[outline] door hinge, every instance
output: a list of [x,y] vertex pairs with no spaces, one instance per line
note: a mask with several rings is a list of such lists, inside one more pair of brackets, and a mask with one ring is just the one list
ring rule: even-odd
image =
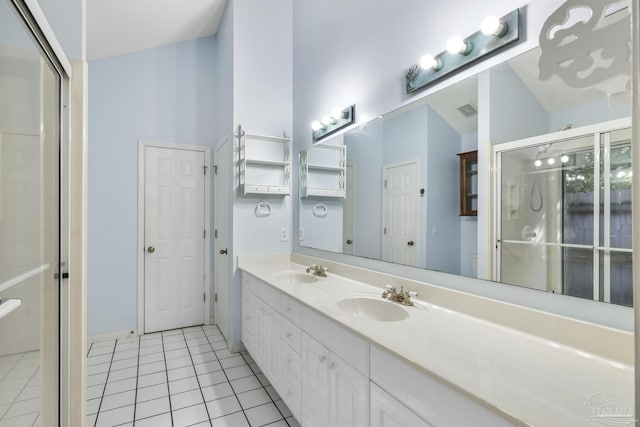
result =
[[203,230],[203,238],[206,239],[206,230],[207,229]]
[[384,235],[388,234],[387,233],[387,229],[385,226],[383,230]]
[[208,167],[205,165],[204,164],[203,169],[204,174],[206,177],[207,169]]
[[384,180],[384,188],[387,188],[387,180]]
[[218,231],[216,228],[214,231],[214,238],[217,239],[218,237]]
[[203,293],[203,302],[207,301],[206,300],[206,293]]
[[218,302],[218,296],[216,292],[214,295],[214,302],[218,303],[216,302]]
[[217,175],[218,171],[218,166],[216,165],[213,166],[214,170],[214,175]]

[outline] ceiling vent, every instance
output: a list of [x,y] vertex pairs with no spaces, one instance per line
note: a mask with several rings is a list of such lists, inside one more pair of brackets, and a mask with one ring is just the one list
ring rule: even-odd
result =
[[468,103],[457,108],[457,110],[467,118],[469,118],[477,115],[478,112],[476,107],[472,104]]

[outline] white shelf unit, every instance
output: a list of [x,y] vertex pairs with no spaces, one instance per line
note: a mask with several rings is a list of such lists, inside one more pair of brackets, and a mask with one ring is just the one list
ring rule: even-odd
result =
[[301,197],[308,197],[317,196],[321,197],[346,198],[346,146],[340,145],[319,144],[300,152],[300,191]]
[[243,195],[259,194],[290,195],[291,191],[290,185],[291,175],[291,157],[290,138],[250,134],[243,131],[240,126],[236,135],[239,139],[240,177],[240,189]]

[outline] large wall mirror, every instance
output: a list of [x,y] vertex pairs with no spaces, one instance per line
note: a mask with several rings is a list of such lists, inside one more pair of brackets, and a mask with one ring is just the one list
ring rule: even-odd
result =
[[[592,54],[593,47],[570,46],[574,55],[584,52],[592,61],[585,71],[568,60],[556,72],[540,71],[550,60],[543,45],[323,142],[300,152],[299,246],[342,253],[472,277],[482,277],[506,283],[627,306],[632,306],[631,216],[631,141],[630,64],[628,56],[617,73],[604,81],[588,77],[599,69],[610,70],[615,61],[608,50],[625,43],[613,37],[599,39],[600,54]],[[629,10],[621,7],[608,11],[598,25],[629,32]],[[474,160],[478,144],[491,144],[490,159]],[[478,206],[490,206],[490,212],[479,212],[492,231],[479,234]],[[478,256],[489,258],[490,270],[479,274]],[[491,184],[483,187],[477,182],[483,174]]]

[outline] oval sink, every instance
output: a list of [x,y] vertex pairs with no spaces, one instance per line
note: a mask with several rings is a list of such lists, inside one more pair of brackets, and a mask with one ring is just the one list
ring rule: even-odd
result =
[[277,275],[277,277],[284,280],[289,283],[296,284],[303,284],[314,283],[318,281],[318,278],[310,274],[303,273],[299,272],[288,272]]
[[409,312],[404,308],[392,302],[381,299],[377,299],[361,297],[343,299],[337,302],[337,306],[341,311],[354,316],[380,321],[399,321],[405,319],[409,316]]

